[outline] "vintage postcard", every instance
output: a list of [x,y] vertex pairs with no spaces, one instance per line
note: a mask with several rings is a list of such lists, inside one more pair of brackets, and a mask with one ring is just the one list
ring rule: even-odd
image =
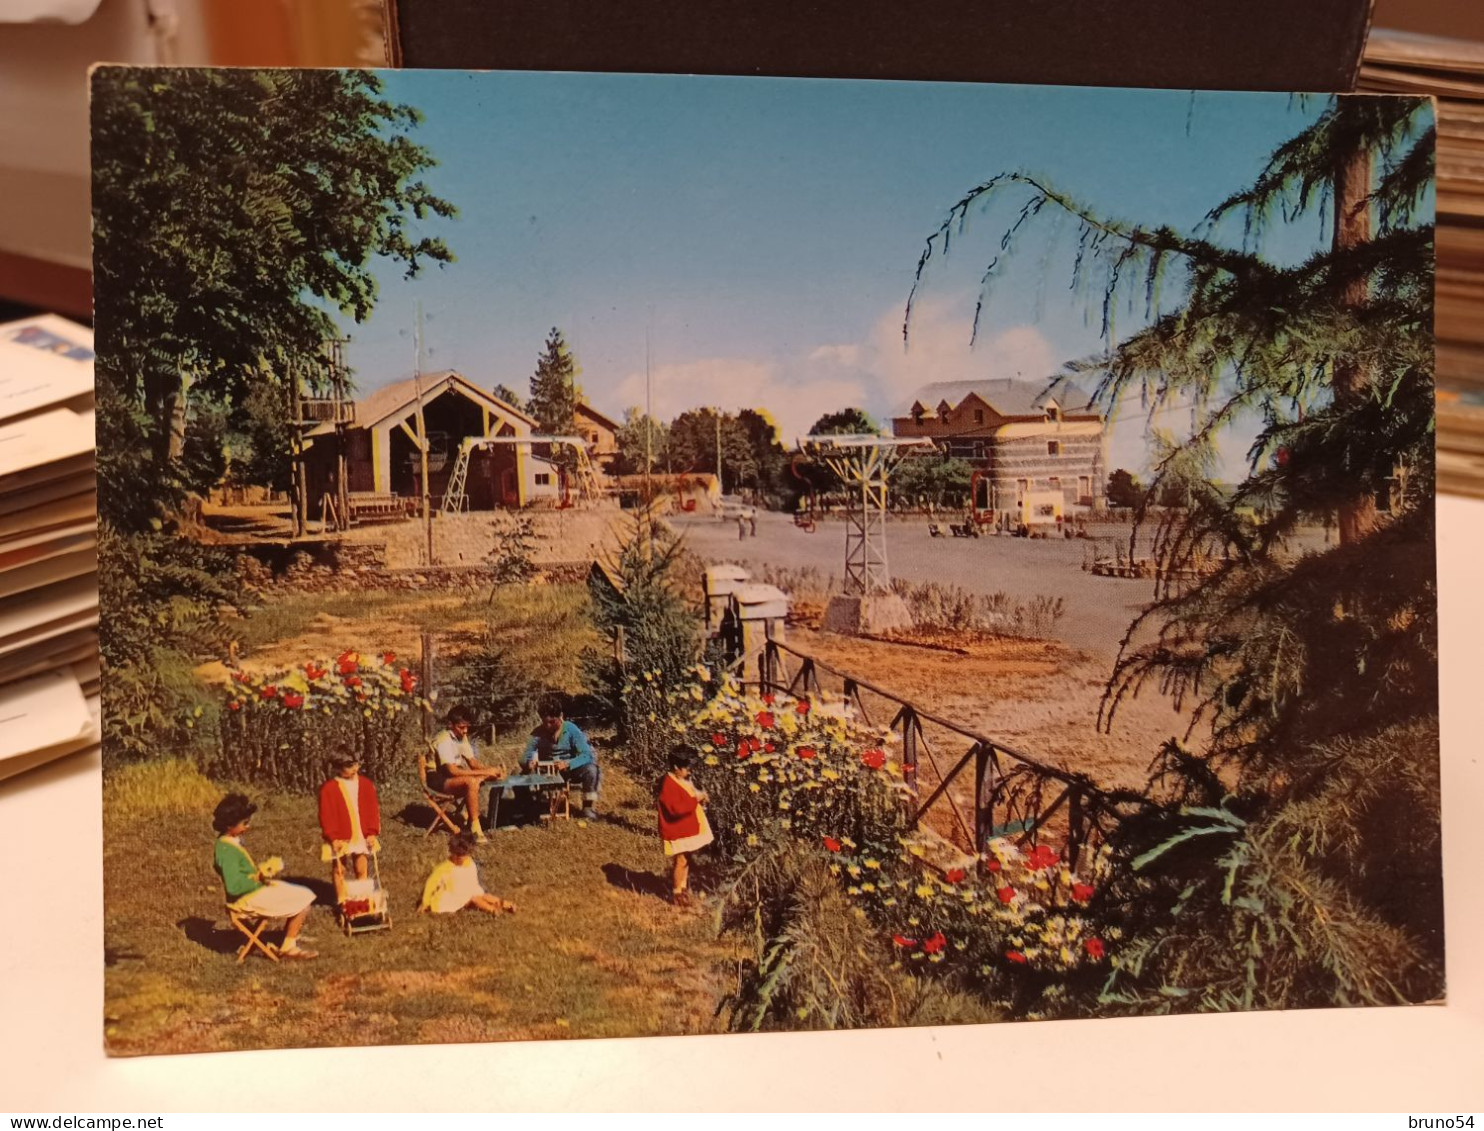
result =
[[[1420,99],[625,75],[98,68],[92,79],[106,895],[106,1041],[114,1055],[305,1046],[701,1034],[1434,1002],[1444,997],[1433,496],[1433,106]],[[27,642],[81,615],[61,606],[12,630]]]

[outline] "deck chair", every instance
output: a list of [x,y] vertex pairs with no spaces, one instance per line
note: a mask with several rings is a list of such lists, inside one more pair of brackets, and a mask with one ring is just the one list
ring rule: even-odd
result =
[[435,814],[424,835],[429,836],[442,825],[451,833],[461,832],[461,827],[454,819],[462,810],[467,808],[467,800],[464,796],[446,793],[435,789],[431,784],[429,775],[437,764],[436,753],[430,749],[424,749],[417,755],[417,763],[419,782],[426,801]]
[[228,902],[226,909],[230,923],[246,940],[238,951],[236,957],[239,964],[244,963],[249,954],[256,950],[275,963],[279,961],[279,947],[262,939],[261,934],[269,923],[269,919],[236,907]]

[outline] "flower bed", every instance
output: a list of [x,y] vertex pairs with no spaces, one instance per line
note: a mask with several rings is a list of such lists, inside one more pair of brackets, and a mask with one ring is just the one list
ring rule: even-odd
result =
[[235,671],[225,692],[221,747],[215,763],[205,768],[213,775],[288,789],[314,789],[325,779],[329,756],[343,748],[358,757],[367,776],[384,779],[404,773],[420,712],[428,703],[418,692],[418,677],[390,652],[367,656],[349,650],[332,659],[309,660],[292,669],[262,675]]
[[1026,1001],[1028,985],[1039,998],[1058,982],[1103,977],[1114,957],[1117,928],[1100,928],[1092,913],[1107,866],[1107,853],[1094,854],[1086,876],[1076,875],[1049,844],[993,840],[981,857],[944,857],[945,845],[910,828],[911,791],[904,781],[894,733],[866,728],[838,701],[757,694],[727,677],[715,682],[703,667],[694,685],[668,694],[676,735],[702,755],[695,777],[708,794],[718,848],[735,875],[747,874],[752,862],[787,841],[791,850],[821,858],[851,901],[853,914],[872,923],[896,964],[958,979],[998,998]]

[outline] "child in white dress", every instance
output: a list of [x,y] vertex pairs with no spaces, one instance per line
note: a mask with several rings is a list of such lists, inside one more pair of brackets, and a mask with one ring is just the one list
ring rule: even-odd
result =
[[419,912],[441,914],[457,912],[468,906],[492,914],[516,911],[516,904],[486,892],[483,888],[472,856],[474,843],[470,835],[459,833],[449,837],[449,859],[439,864],[433,871],[426,883]]

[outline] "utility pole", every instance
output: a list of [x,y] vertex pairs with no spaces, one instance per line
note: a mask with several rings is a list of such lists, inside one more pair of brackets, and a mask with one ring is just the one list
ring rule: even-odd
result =
[[431,505],[430,501],[428,435],[425,421],[421,379],[423,354],[422,331],[423,314],[421,300],[417,299],[415,309],[415,331],[414,336],[415,352],[414,379],[416,399],[416,418],[417,432],[420,448],[421,474],[422,518],[425,526],[427,562],[430,567],[434,565],[434,555]]
[[721,410],[718,408],[714,410],[716,415],[716,472],[719,492],[724,494],[721,439]]

